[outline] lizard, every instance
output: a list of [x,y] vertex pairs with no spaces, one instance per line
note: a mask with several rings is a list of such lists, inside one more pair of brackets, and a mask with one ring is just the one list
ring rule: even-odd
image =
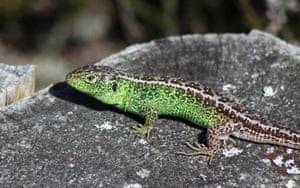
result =
[[67,74],[66,79],[67,84],[73,88],[90,96],[106,104],[112,105],[126,112],[129,112],[141,116],[145,118],[144,125],[139,124],[133,127],[133,133],[139,136],[146,136],[149,138],[150,133],[159,115],[168,115],[183,118],[195,124],[207,129],[206,135],[207,145],[196,143],[192,144],[186,141],[187,146],[192,149],[192,152],[178,152],[179,154],[192,156],[193,155],[207,155],[210,163],[214,155],[219,151],[222,140],[226,140],[230,136],[258,143],[263,143],[283,146],[295,149],[300,149],[300,132],[284,127],[278,125],[258,116],[256,113],[243,108],[235,101],[199,83],[179,78],[140,75],[127,73],[112,68],[108,66],[91,65],[87,65],[77,69]]

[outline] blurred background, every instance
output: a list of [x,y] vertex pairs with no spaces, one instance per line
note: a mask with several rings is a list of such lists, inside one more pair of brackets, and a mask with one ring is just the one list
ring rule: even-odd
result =
[[297,45],[300,39],[300,2],[296,0],[263,0],[259,1],[243,0],[175,0],[163,1],[155,0],[149,1],[143,0],[25,0],[0,0],[0,62],[14,65],[37,64],[37,90],[44,88],[51,83],[64,80],[66,73],[82,65],[93,63],[123,49],[130,44],[139,43],[172,35],[179,35],[191,33],[247,33],[252,29],[257,29],[265,31]]

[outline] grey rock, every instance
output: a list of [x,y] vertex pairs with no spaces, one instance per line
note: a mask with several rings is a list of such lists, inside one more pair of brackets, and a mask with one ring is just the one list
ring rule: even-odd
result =
[[17,66],[9,65],[2,63],[0,63],[0,106],[4,106],[12,103],[20,99],[30,95],[34,92],[35,88],[35,66],[33,65],[21,65]]
[[[299,175],[286,175],[292,168],[296,174],[300,166],[299,151],[286,152],[284,149],[274,146],[243,141],[237,139],[233,142],[228,141],[224,148],[214,159],[210,166],[206,156],[188,157],[175,154],[176,151],[190,151],[182,142],[187,141],[205,141],[202,128],[179,118],[162,117],[158,121],[149,140],[136,138],[130,134],[130,127],[144,121],[140,118],[120,111],[97,101],[68,87],[64,81],[47,88],[21,101],[0,109],[0,177],[1,187],[218,187],[281,187],[291,185],[300,185]],[[255,111],[263,117],[293,129],[300,129],[299,119],[300,103],[300,55],[300,49],[266,33],[254,30],[248,34],[225,34],[189,35],[169,37],[142,44],[133,45],[118,53],[100,61],[98,64],[107,65],[129,72],[144,74],[181,77],[200,82],[228,96],[236,96],[244,106]],[[273,159],[281,157],[283,162],[290,159],[290,166],[284,167],[284,163],[275,165]]]

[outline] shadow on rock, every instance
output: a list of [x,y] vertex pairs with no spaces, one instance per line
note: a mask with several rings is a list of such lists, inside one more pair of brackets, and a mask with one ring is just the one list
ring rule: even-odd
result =
[[61,99],[77,104],[85,106],[92,109],[99,110],[111,110],[115,111],[120,112],[119,110],[115,108],[110,105],[105,104],[99,101],[94,98],[87,95],[76,90],[71,87],[65,82],[60,82],[58,83],[57,83],[49,89],[49,93],[54,96]]

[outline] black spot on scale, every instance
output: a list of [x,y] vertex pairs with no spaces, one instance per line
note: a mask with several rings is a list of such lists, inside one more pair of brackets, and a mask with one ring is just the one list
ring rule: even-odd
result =
[[170,78],[169,81],[170,83],[179,85],[180,86],[184,86],[184,84],[181,80],[180,82],[180,79],[174,78]]
[[145,100],[146,99],[146,95],[142,94],[144,95],[141,95],[141,100]]
[[268,124],[270,122],[264,118],[260,118],[261,123],[266,124]]
[[241,109],[241,107],[237,105],[232,105],[232,109],[238,112],[244,113],[243,112],[246,110]]
[[161,82],[165,82],[165,78],[160,77],[156,76],[141,75],[140,75],[136,77],[138,80],[142,80],[148,82],[149,81],[150,82],[154,82],[152,81],[156,82],[154,81]]
[[166,82],[167,78],[159,77],[153,77],[153,80],[160,82]]
[[93,72],[94,70],[93,66],[89,65],[88,65],[78,68],[71,72],[71,74],[81,74]]
[[218,113],[219,112],[223,112],[224,111],[220,108],[217,108]]
[[184,98],[185,97],[184,92],[185,94],[185,90],[181,88],[176,88],[175,91],[176,98],[181,99],[179,98]]
[[187,93],[188,94],[192,96],[196,95],[195,94],[194,91],[189,88],[188,87],[186,91]]
[[218,104],[218,108],[220,108],[223,112],[225,108],[225,105],[222,103],[220,103]]
[[203,93],[207,95],[210,95],[211,97],[215,96],[215,92],[211,89],[207,87],[205,87]]
[[186,87],[190,87],[198,90],[204,90],[205,87],[202,85],[196,82],[190,81],[185,81],[185,85]]
[[202,95],[198,94],[196,94],[196,97],[199,102],[202,102],[204,99]]
[[88,67],[91,69],[93,70],[91,71],[98,72],[104,73],[104,72],[108,73],[117,72],[115,70],[110,67],[106,66],[92,66],[94,65]]
[[226,103],[226,102],[230,102],[229,98],[222,96],[219,98],[219,101]]

